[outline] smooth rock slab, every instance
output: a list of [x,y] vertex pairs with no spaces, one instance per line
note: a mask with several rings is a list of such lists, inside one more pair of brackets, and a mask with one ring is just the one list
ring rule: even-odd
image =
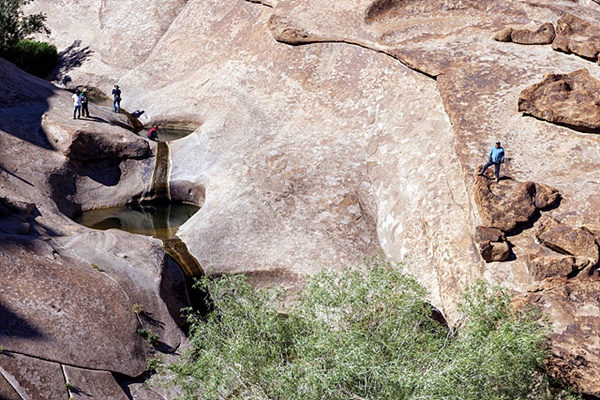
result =
[[73,387],[70,392],[72,398],[78,400],[88,399],[90,398],[108,400],[127,400],[127,397],[110,372],[89,370],[65,366],[64,369],[65,375]]
[[68,394],[65,384],[63,372],[60,364],[46,361],[39,359],[25,356],[4,351],[0,355],[0,374],[6,379],[19,395],[18,399],[37,400],[62,399],[68,399]]
[[600,128],[600,86],[600,81],[590,76],[588,70],[583,69],[567,74],[546,74],[542,81],[522,91],[519,97],[518,106],[519,111],[553,123],[557,123],[579,128],[594,130]]

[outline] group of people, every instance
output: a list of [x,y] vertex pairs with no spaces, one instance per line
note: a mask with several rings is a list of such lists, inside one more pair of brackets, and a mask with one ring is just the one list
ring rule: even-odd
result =
[[89,117],[88,102],[89,100],[87,94],[87,89],[85,88],[80,91],[76,89],[72,97],[73,102],[74,106],[73,115],[73,119],[81,118],[82,113],[84,117]]
[[[73,119],[80,119],[82,114],[85,117],[89,117],[88,103],[89,101],[86,87],[81,90],[77,89],[72,96],[72,100],[74,105],[73,115]],[[121,104],[121,91],[119,85],[115,85],[112,91],[113,101],[113,109],[115,113],[120,113],[121,109],[120,102]],[[158,125],[154,125],[147,131],[147,138],[151,140],[158,140]]]

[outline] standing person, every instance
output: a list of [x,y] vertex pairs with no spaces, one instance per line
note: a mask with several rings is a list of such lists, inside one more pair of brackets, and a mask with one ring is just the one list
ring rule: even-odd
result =
[[77,114],[77,118],[80,118],[81,114],[81,108],[82,104],[80,95],[79,90],[75,90],[75,92],[72,97],[73,105],[74,103],[73,115],[73,119],[75,119]]
[[148,139],[153,140],[157,140],[158,138],[158,125],[154,125],[148,130],[147,137]]
[[113,100],[113,104],[114,112],[118,113],[120,112],[121,92],[119,85],[114,85],[114,89],[112,90]]
[[493,164],[495,166],[495,170],[496,182],[499,182],[500,176],[500,164],[504,163],[505,155],[504,149],[501,147],[501,143],[498,141],[495,145],[490,151],[488,158],[488,162],[484,166],[478,175],[480,176],[484,173],[487,168]]
[[84,117],[89,117],[88,103],[87,90],[85,87],[80,94],[81,102],[81,110]]

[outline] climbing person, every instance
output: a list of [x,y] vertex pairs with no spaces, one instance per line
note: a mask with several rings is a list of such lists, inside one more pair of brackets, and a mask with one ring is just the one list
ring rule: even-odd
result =
[[147,134],[147,138],[151,140],[157,140],[158,138],[158,125],[154,125],[148,130]]
[[482,176],[486,169],[493,164],[495,167],[495,172],[496,182],[499,182],[500,178],[500,164],[504,163],[505,155],[504,149],[501,145],[500,141],[497,141],[494,147],[492,147],[488,156],[488,161],[477,175]]
[[118,113],[120,112],[121,92],[119,85],[114,85],[114,89],[112,90],[113,100],[113,104],[114,112]]
[[79,119],[81,115],[81,108],[82,104],[80,95],[79,90],[75,90],[74,95],[73,93],[72,100],[74,105],[73,114],[73,119],[76,119],[76,114]]
[[80,94],[81,104],[81,111],[83,116],[85,117],[89,117],[88,103],[87,90],[85,87]]

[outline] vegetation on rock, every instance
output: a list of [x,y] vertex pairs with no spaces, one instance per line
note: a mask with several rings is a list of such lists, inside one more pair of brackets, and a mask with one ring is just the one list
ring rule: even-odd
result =
[[311,277],[294,307],[286,314],[281,314],[283,292],[256,291],[243,276],[224,276],[217,279],[202,278],[198,286],[211,294],[212,308],[208,315],[189,314],[191,348],[178,362],[168,367],[172,377],[168,384],[177,386],[186,399],[447,399],[508,399],[551,398],[549,384],[541,368],[547,355],[547,328],[531,310],[514,310],[507,293],[498,288],[490,289],[481,282],[468,291],[461,306],[464,317],[456,328],[450,328],[432,318],[433,309],[426,301],[426,291],[413,279],[386,263],[370,262],[365,271],[347,270],[340,273],[324,272]]
[[31,74],[41,77],[47,76],[57,64],[58,56],[56,47],[47,43],[29,40],[34,33],[50,34],[50,30],[45,26],[46,16],[41,13],[25,16],[22,10],[23,6],[34,0],[0,0],[0,55]]

